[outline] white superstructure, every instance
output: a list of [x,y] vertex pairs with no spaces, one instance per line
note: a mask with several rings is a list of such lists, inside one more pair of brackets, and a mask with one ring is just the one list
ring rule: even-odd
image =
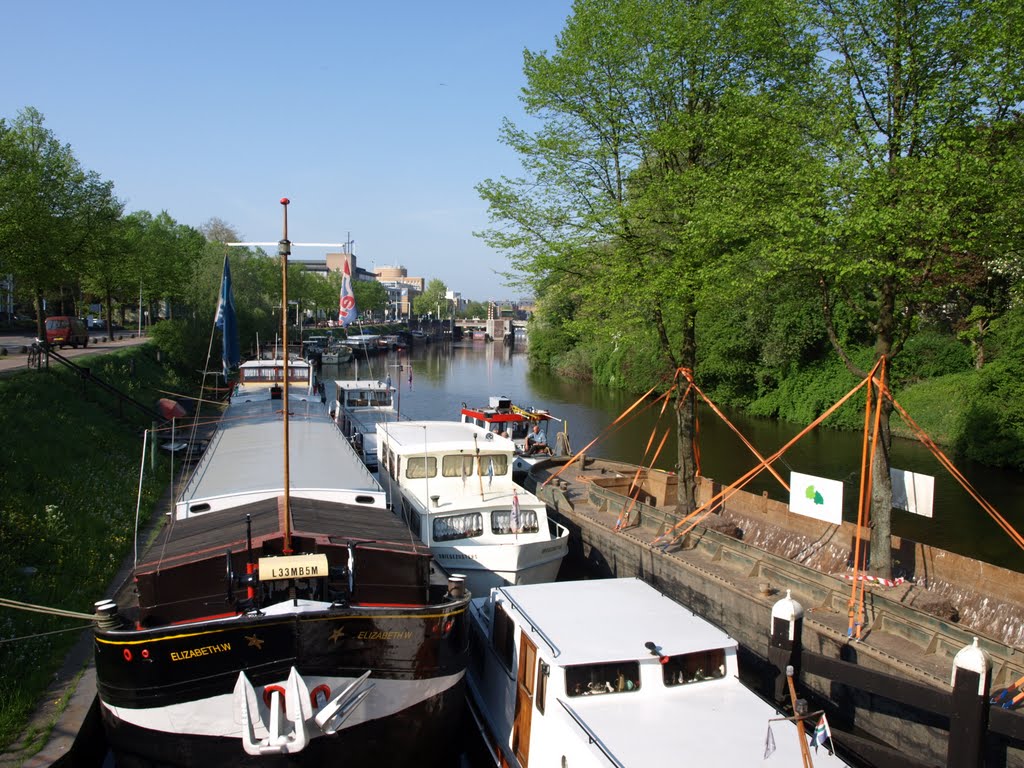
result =
[[555,580],[568,546],[568,529],[549,520],[545,503],[512,482],[513,442],[473,424],[444,421],[402,421],[376,424],[380,481],[397,513],[406,521],[416,536],[433,551],[436,560],[449,573],[465,574],[467,587],[474,594],[486,594],[491,587],[507,584],[537,583]]
[[[606,579],[497,588],[471,603],[471,628],[478,658],[467,674],[471,703],[495,762],[513,766],[634,767],[673,766],[803,766],[799,736],[795,724],[739,682],[735,640],[639,579]],[[823,748],[811,749],[815,768],[834,768],[848,764]],[[812,720],[804,737],[808,742],[815,725]]]

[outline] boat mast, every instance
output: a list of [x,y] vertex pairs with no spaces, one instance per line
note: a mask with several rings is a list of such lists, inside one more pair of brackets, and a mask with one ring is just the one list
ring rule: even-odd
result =
[[288,206],[290,201],[287,197],[280,200],[283,207],[283,238],[278,244],[278,253],[281,258],[282,282],[281,316],[283,349],[283,375],[282,406],[284,437],[283,441],[284,457],[283,507],[283,554],[288,555],[292,554],[290,527],[290,487],[289,464],[289,381],[287,299],[288,295],[287,280],[288,257],[290,253],[290,243],[288,239]]

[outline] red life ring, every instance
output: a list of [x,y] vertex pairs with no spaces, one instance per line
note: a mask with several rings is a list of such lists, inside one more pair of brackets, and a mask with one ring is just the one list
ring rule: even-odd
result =
[[[330,701],[331,693],[330,687],[324,683],[315,687],[310,693],[310,700],[313,707],[318,708],[323,706]],[[318,703],[317,696],[322,693],[323,695],[323,703]]]
[[282,707],[285,707],[285,697],[286,693],[283,687],[276,685],[269,685],[264,688],[263,693],[263,699],[265,706],[270,707],[273,693],[278,692],[281,696],[280,701]]

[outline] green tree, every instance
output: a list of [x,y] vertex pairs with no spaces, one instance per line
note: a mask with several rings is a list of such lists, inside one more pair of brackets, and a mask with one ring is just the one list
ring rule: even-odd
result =
[[434,278],[427,283],[423,292],[413,300],[413,310],[416,315],[431,315],[439,318],[443,317],[447,318],[453,310],[452,303],[447,297],[448,290],[446,285],[442,280]]
[[[513,266],[532,282],[543,314],[545,286],[573,285],[579,302],[572,323],[562,327],[574,336],[613,347],[622,331],[653,336],[666,382],[681,368],[693,369],[698,361],[695,330],[701,298],[722,270],[755,257],[781,226],[797,226],[789,207],[790,187],[803,181],[799,172],[789,170],[806,154],[800,151],[802,104],[796,98],[816,54],[801,26],[798,6],[787,1],[678,3],[673,0],[577,0],[553,55],[526,52],[524,105],[541,126],[533,133],[506,122],[501,139],[519,154],[526,177],[485,181],[478,188],[499,227],[484,233],[488,243],[510,255]],[[690,397],[678,404],[679,505],[686,511],[695,506],[694,401]]]
[[69,145],[60,143],[51,131],[44,126],[44,118],[36,109],[26,108],[10,123],[0,121],[0,266],[33,295],[37,316],[37,334],[44,336],[42,300],[48,294],[59,293],[64,286],[77,285],[80,262],[101,248],[120,212],[120,204],[114,197],[112,184],[81,168]]
[[[833,323],[834,308],[841,303],[867,323],[873,337],[875,359],[897,357],[922,315],[950,300],[951,287],[965,280],[979,259],[992,258],[1007,230],[1002,207],[992,210],[993,172],[1000,167],[991,154],[991,137],[1008,121],[1024,96],[1020,37],[1008,31],[1021,28],[1022,7],[1019,2],[906,3],[898,0],[822,0],[819,8],[823,47],[835,53],[829,68],[832,104],[824,113],[834,129],[826,150],[831,158],[829,188],[835,191],[822,207],[824,244],[809,254],[820,274],[825,317],[834,347],[853,373],[867,375],[851,358]],[[891,488],[889,464],[891,402],[883,405],[878,449],[873,465],[871,568],[887,576],[891,571]]]
[[[372,314],[383,313],[387,305],[388,297],[386,288],[379,281],[355,280],[352,285],[353,292],[356,300],[356,306],[359,314],[368,313]],[[338,291],[334,292],[336,296],[340,296],[340,272],[339,277]],[[337,313],[337,302],[335,302],[334,312]]]

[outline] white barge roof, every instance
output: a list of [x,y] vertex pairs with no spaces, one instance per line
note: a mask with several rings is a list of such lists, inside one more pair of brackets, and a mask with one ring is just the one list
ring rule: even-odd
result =
[[[492,590],[493,599],[509,598],[529,620],[528,626],[539,629],[557,647],[556,664],[567,665],[637,659],[654,656],[645,644],[652,641],[660,655],[676,655],[717,648],[735,647],[737,643],[724,632],[638,579],[632,577],[601,580],[573,581],[502,587]],[[534,640],[539,646],[547,642],[534,631]]]
[[[284,487],[283,458],[282,399],[261,399],[233,401],[224,412],[218,429],[178,503],[243,494],[250,495],[261,492],[280,492]],[[352,492],[381,493],[380,486],[333,422],[319,399],[291,398],[289,402],[289,483],[291,492],[306,490],[310,496],[343,491]]]

